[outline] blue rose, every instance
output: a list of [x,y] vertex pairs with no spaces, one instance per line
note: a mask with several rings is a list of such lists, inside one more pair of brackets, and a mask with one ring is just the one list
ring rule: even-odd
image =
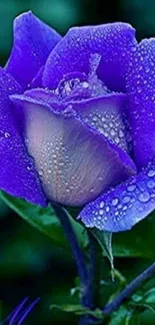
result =
[[28,201],[45,207],[49,201],[68,206],[84,206],[79,216],[86,226],[115,232],[129,229],[136,223],[148,215],[155,207],[155,163],[153,159],[155,152],[155,95],[154,91],[155,79],[155,39],[143,40],[140,44],[136,42],[134,29],[127,23],[117,23],[95,26],[71,28],[63,38],[28,11],[15,19],[14,26],[14,42],[10,57],[5,67],[0,69],[0,153],[1,161],[0,188],[12,195],[23,198]]

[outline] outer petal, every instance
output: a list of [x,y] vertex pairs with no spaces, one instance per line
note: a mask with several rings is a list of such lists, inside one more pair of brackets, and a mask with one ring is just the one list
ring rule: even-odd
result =
[[64,101],[60,100],[52,91],[45,89],[39,88],[25,91],[25,95],[34,98],[41,100],[43,103],[48,104],[53,107],[53,105],[61,107],[61,110],[64,110],[68,107],[74,109],[84,122],[96,129],[102,134],[125,151],[128,151],[128,144],[127,129],[125,123],[126,111],[127,103],[128,103],[126,95],[121,93],[116,93],[104,95],[96,98],[91,98],[83,100],[77,101],[78,100]]
[[90,60],[92,54],[98,54],[102,56],[100,64],[98,68],[98,74],[100,79],[103,80],[107,87],[116,91],[125,91],[125,82],[124,78],[126,73],[126,69],[129,62],[131,53],[137,43],[134,37],[134,29],[129,24],[121,23],[114,23],[112,24],[107,24],[98,26],[78,27],[72,28],[67,34],[59,43],[51,53],[46,63],[43,78],[43,86],[51,88],[56,88],[59,82],[63,77],[64,74],[76,71],[84,72],[88,74],[90,71]]
[[133,55],[132,63],[130,61],[130,68],[129,72],[127,76],[127,86],[130,97],[131,102],[129,114],[129,118],[132,131],[131,131],[133,139],[134,151],[135,159],[136,163],[139,168],[146,166],[149,161],[152,160],[155,154],[155,39],[151,39],[149,40],[143,40],[139,45],[136,52]]
[[125,116],[124,116],[127,103],[127,96],[123,93],[117,94],[110,94],[96,98],[90,98],[92,99],[85,100],[78,102],[68,103],[73,106],[85,122],[92,126],[92,127],[96,129],[106,137],[125,151],[128,151],[126,136],[126,128],[124,122]]
[[45,193],[49,199],[62,204],[77,206],[82,205],[93,199],[112,184],[117,184],[120,180],[125,179],[130,175],[135,173],[135,166],[129,157],[119,148],[112,144],[102,135],[85,124],[78,118],[73,110],[68,109],[64,111],[52,108],[48,105],[43,104],[43,101],[37,100],[30,97],[17,95],[11,97],[15,104],[20,104],[23,109],[25,120],[25,136],[27,140],[27,147],[29,152],[35,159],[36,167],[40,175]]
[[0,72],[0,157],[1,161],[0,180],[0,189],[5,191],[12,195],[23,198],[33,203],[40,204],[38,205],[46,206],[46,199],[42,190],[41,185],[38,178],[38,175],[35,169],[33,159],[28,155],[27,150],[19,133],[13,109],[13,106],[7,94],[11,94],[15,92],[21,92],[21,88],[14,80],[11,76],[1,69]]
[[32,80],[30,84],[30,88],[32,89],[33,88],[41,87],[42,85],[42,77],[44,69],[44,66],[42,66],[38,71],[36,75]]
[[37,18],[30,12],[28,12],[21,15],[15,19],[14,24],[14,42],[12,51],[9,59],[6,66],[6,71],[10,73],[18,82],[26,87],[35,76],[42,65],[44,65],[47,58],[50,52],[61,38],[59,34],[51,28],[42,22]]
[[146,169],[141,172],[115,188],[105,193],[89,204],[82,210],[78,218],[82,220],[87,227],[96,227],[101,230],[105,230],[113,232],[128,230],[138,222],[143,219],[152,212],[155,208],[155,161],[154,161],[148,165]]

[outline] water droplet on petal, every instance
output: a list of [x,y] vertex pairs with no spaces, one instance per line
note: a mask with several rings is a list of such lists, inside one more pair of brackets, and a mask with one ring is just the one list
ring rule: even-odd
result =
[[155,170],[149,170],[148,174],[146,174],[150,177],[154,177],[155,175]]
[[130,198],[131,200],[130,196],[124,196],[122,199],[123,204],[124,203],[126,203],[130,202]]
[[151,179],[147,182],[147,186],[150,188],[154,188],[155,186],[155,181],[152,179]]
[[135,190],[136,189],[136,185],[129,185],[127,188],[128,191],[131,192]]
[[117,205],[119,201],[118,198],[114,198],[112,201],[112,205],[115,206]]
[[138,198],[140,201],[145,203],[149,201],[150,197],[150,194],[147,192],[143,192],[139,194]]
[[106,212],[109,212],[110,211],[110,207],[108,205],[106,208]]
[[4,134],[5,138],[9,138],[10,137],[10,133],[6,132]]
[[100,204],[100,208],[103,208],[104,207],[104,203],[103,200]]
[[39,172],[39,176],[43,177],[42,176],[44,175],[43,170],[39,170],[38,174]]

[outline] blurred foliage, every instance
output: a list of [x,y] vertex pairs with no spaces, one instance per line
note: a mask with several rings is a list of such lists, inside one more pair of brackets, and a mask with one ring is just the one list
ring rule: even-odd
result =
[[[14,302],[14,291],[16,287],[16,297],[24,297],[21,295],[41,296],[42,309],[40,309],[41,314],[39,320],[45,317],[44,324],[49,324],[51,317],[58,323],[62,321],[71,319],[76,321],[77,315],[89,312],[79,305],[79,282],[75,281],[76,275],[71,257],[69,248],[58,220],[50,206],[45,209],[28,203],[23,200],[14,198],[1,191],[1,203],[4,209],[4,202],[15,212],[23,218],[27,223],[23,223],[15,214],[14,218],[13,231],[5,233],[6,241],[1,237],[3,248],[1,255],[0,279],[3,279],[3,283],[0,282],[3,301],[7,301],[8,297],[7,292],[14,288],[13,292],[9,293],[9,306],[12,298]],[[95,236],[100,244],[104,256],[99,257],[102,259],[101,278],[101,306],[116,297],[128,281],[130,280],[152,261],[155,256],[154,247],[155,217],[151,214],[148,218],[137,225],[129,232],[118,233],[113,236],[113,246],[111,242],[111,235],[107,233],[102,233],[95,231]],[[155,279],[151,279],[151,287],[148,282],[146,286],[142,287],[132,298],[127,306],[123,306],[109,318],[111,320],[104,319],[103,324],[122,324],[131,325],[138,324],[137,317],[143,322],[143,318],[148,317],[155,320]],[[86,250],[87,244],[87,237],[84,227],[71,218],[72,225],[75,231],[82,249]],[[92,315],[101,317],[99,310],[95,310]],[[106,256],[110,259],[112,270],[106,260]],[[33,323],[35,312],[33,312],[32,323],[30,316],[29,325]],[[75,210],[71,208],[72,215],[75,214]],[[35,280],[32,291],[31,283]],[[5,283],[9,280],[9,286]],[[5,211],[9,212],[7,206]],[[114,257],[114,267],[113,264],[113,255]]]
[[[0,229],[1,233],[0,240],[0,321],[18,305],[21,300],[28,296],[32,299],[41,296],[41,301],[35,308],[26,322],[27,325],[35,324],[39,325],[56,324],[77,324],[78,316],[62,310],[50,309],[50,305],[65,305],[73,308],[79,304],[78,293],[78,280],[75,281],[77,275],[74,263],[71,257],[70,251],[59,223],[55,216],[48,210],[40,212],[37,218],[38,208],[20,202],[5,196],[5,203],[0,199]],[[155,0],[118,0],[112,1],[94,0],[0,0],[0,64],[4,66],[10,53],[12,44],[12,26],[14,17],[24,11],[31,10],[40,18],[56,29],[63,36],[69,28],[74,25],[97,24],[115,21],[126,21],[136,27],[138,39],[155,35]],[[119,293],[125,284],[151,263],[155,256],[155,214],[151,216],[134,227],[131,231],[113,235],[113,249],[115,273],[115,282],[111,278],[111,269],[108,261],[103,257],[103,279],[101,283],[101,297],[102,305]],[[130,305],[121,307],[118,311],[105,320],[104,324],[115,325],[153,325],[155,321],[154,309],[155,305],[155,279],[153,278],[134,295]],[[82,227],[75,224],[76,230],[82,246],[86,249],[87,239]],[[10,209],[6,203],[10,205]]]

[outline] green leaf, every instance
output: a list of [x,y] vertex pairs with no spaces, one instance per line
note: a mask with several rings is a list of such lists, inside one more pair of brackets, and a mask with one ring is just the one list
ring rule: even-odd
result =
[[150,302],[150,304],[154,303],[155,305],[155,288],[152,288],[146,292],[144,296],[143,301],[146,301],[144,302],[149,304]]
[[62,310],[60,311],[75,313],[75,314],[80,313],[84,313],[88,310],[86,308],[79,304],[73,304],[75,305],[69,304],[61,304],[63,305],[52,304],[50,307],[50,309],[56,308]]
[[103,319],[104,317],[104,316],[101,310],[97,308],[98,309],[92,310],[91,310],[79,304],[61,304],[63,305],[52,304],[50,307],[50,309],[56,308],[62,311],[76,314],[77,315],[90,315],[95,317],[99,319]]
[[[50,205],[46,208],[42,208],[42,207],[31,204],[21,199],[15,198],[3,192],[0,192],[0,198],[13,210],[27,222],[34,227],[49,237],[58,245],[66,249],[69,249],[69,247],[62,228],[56,216],[54,211]],[[87,242],[87,237],[86,232],[82,226],[71,217],[70,216],[70,220],[75,231],[80,244],[84,248]]]
[[155,248],[154,250],[155,244],[155,214],[152,214],[149,216],[144,220],[140,222],[129,231],[122,232],[114,234],[113,235],[113,254],[114,256],[123,257],[134,257],[151,259],[151,260],[155,258]]
[[107,324],[110,325],[129,325],[129,323],[132,317],[132,312],[128,311],[123,305],[119,310],[111,315],[111,319],[109,323]]
[[91,230],[92,234],[94,235],[101,247],[104,255],[107,256],[110,262],[111,268],[113,272],[114,270],[113,256],[112,247],[112,233],[110,232],[105,231],[101,231],[95,228]]

